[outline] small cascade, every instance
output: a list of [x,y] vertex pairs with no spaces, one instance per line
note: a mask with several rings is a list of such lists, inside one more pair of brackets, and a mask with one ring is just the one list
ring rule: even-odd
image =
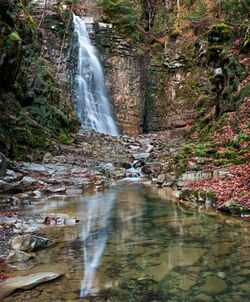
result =
[[83,128],[89,128],[101,133],[114,135],[118,135],[119,133],[113,117],[111,104],[107,95],[104,79],[104,76],[101,64],[98,58],[97,52],[95,48],[92,44],[89,37],[86,25],[87,19],[81,19],[80,17],[73,15],[74,31],[78,40],[78,59],[77,74],[75,80],[75,86],[74,91],[75,95],[76,111],[79,119]]
[[130,179],[132,178],[134,180],[141,180],[142,176],[143,178],[143,173],[141,167],[142,166],[137,166],[138,160],[135,160],[132,165],[131,168],[127,169],[126,172],[126,176],[127,180],[128,178]]

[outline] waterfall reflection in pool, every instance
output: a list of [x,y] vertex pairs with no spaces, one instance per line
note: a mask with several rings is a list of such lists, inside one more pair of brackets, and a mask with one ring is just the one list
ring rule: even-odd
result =
[[90,197],[87,203],[87,221],[83,224],[82,233],[81,239],[83,243],[83,250],[84,272],[84,278],[81,285],[80,297],[83,297],[94,292],[98,290],[93,288],[93,283],[95,275],[97,269],[106,245],[108,233],[109,224],[111,223],[111,219],[112,209],[115,197],[115,192],[109,192],[105,194],[101,198],[97,196]]
[[[175,203],[162,199],[158,190],[135,183],[133,185],[117,188],[106,192],[88,196],[62,197],[58,207],[58,196],[36,205],[40,213],[48,211],[45,205],[50,204],[49,211],[67,213],[71,216],[80,218],[81,222],[77,225],[62,227],[51,226],[45,228],[42,234],[57,241],[56,245],[46,250],[39,251],[38,255],[42,265],[50,265],[58,263],[65,268],[66,273],[64,278],[40,286],[27,292],[19,292],[6,299],[6,302],[17,301],[47,302],[52,301],[99,301],[131,302],[142,301],[178,301],[249,301],[250,285],[250,245],[249,224],[245,223],[234,225],[231,217],[220,217],[210,213],[201,213],[187,209]],[[26,213],[32,211],[27,208]]]

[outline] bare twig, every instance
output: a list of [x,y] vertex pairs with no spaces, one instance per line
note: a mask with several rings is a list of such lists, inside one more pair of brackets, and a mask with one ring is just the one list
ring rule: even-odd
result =
[[43,22],[47,8],[47,1],[49,0],[45,0],[44,3],[44,7],[42,15],[39,23],[38,28],[40,28]]

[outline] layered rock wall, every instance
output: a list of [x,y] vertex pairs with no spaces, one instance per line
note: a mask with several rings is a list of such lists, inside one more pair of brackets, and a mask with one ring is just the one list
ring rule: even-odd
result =
[[110,96],[113,103],[118,126],[124,133],[133,134],[138,134],[143,132],[143,122],[145,103],[145,89],[147,70],[147,58],[139,57],[133,47],[118,35],[112,28],[106,27],[102,27],[97,24],[96,35],[96,44],[101,54],[105,73],[106,81]]

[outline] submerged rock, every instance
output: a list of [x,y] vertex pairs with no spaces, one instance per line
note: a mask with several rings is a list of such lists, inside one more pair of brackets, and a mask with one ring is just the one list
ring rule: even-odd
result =
[[207,295],[203,294],[198,294],[194,299],[194,301],[201,302],[212,302],[213,300],[213,298]]
[[52,245],[54,243],[53,242],[46,238],[38,236],[32,235],[22,235],[24,236],[19,236],[13,239],[12,239],[11,243],[12,247],[14,250],[23,251],[33,251],[39,249],[48,247]]
[[204,285],[200,288],[200,291],[205,293],[208,294],[218,294],[222,292],[227,288],[227,283],[226,285],[225,281],[216,276],[208,276],[206,280]]
[[50,272],[39,272],[41,273],[36,273],[25,276],[19,276],[7,279],[7,280],[1,283],[0,284],[0,298],[4,298],[8,296],[12,293],[17,289],[20,289],[27,290],[46,282],[48,282],[57,278],[63,275],[62,273]]
[[32,267],[36,264],[37,260],[37,258],[35,254],[33,253],[29,254],[22,251],[19,251],[15,250],[17,251],[11,251],[6,260],[7,263],[10,267],[15,268],[19,270],[27,269]]

